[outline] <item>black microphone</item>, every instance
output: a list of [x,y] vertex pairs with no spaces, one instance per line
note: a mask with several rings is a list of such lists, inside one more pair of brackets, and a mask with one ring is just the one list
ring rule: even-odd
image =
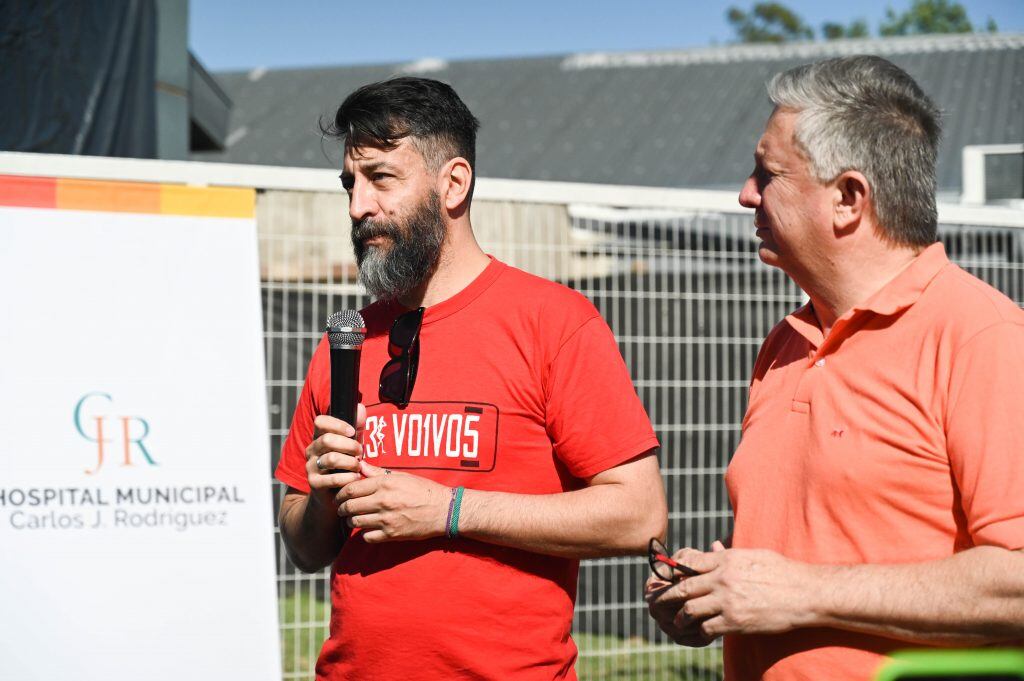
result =
[[328,318],[326,331],[328,335],[331,362],[330,415],[356,427],[357,407],[359,400],[359,373],[361,348],[366,335],[365,323],[359,312],[354,310],[343,310],[333,314]]

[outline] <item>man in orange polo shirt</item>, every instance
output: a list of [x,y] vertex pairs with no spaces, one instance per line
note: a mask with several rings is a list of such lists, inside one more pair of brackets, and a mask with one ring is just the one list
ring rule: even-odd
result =
[[1005,642],[1024,637],[1024,414],[1017,387],[1024,374],[1024,314],[1010,299],[949,262],[936,234],[935,161],[940,134],[938,110],[907,74],[881,57],[833,58],[776,75],[767,88],[776,107],[756,148],[754,171],[741,190],[740,203],[754,210],[761,260],[784,271],[808,294],[810,302],[778,324],[765,340],[755,364],[741,442],[725,476],[736,521],[732,537],[704,552],[685,548],[674,556],[702,574],[670,584],[653,577],[648,584],[649,609],[663,630],[683,645],[701,646],[724,635],[726,679],[869,679],[893,649],[925,645],[973,645]]

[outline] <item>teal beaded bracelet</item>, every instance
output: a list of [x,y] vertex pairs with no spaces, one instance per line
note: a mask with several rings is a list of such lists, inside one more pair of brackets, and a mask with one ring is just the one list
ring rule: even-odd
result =
[[465,488],[460,486],[453,489],[449,506],[446,533],[447,539],[453,539],[458,537],[458,526],[459,516],[463,494]]

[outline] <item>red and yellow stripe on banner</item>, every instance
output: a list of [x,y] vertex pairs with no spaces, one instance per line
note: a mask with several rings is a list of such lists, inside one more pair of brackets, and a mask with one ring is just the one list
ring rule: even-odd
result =
[[0,175],[0,206],[179,215],[240,218],[252,218],[255,211],[255,190],[248,188],[197,187],[182,185]]

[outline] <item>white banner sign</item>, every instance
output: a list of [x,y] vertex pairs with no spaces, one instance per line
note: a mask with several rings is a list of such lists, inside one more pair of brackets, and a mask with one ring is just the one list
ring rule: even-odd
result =
[[254,219],[0,206],[0,629],[0,677],[7,679],[138,680],[279,680],[281,674],[277,616],[258,258]]

